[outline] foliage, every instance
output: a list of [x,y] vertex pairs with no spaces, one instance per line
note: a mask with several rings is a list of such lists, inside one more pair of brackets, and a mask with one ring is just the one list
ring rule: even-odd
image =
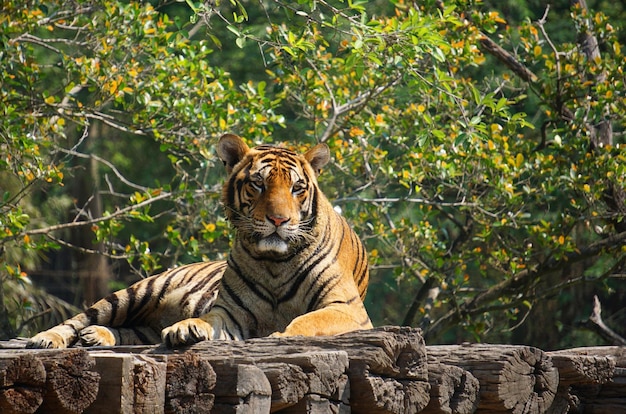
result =
[[[570,22],[577,32],[598,40],[600,55],[590,56],[576,37],[554,41],[548,31],[552,14],[510,26],[494,8],[475,1],[376,2],[303,0],[295,2],[152,4],[80,1],[34,3],[4,2],[0,17],[2,102],[0,175],[6,176],[0,208],[0,241],[4,279],[25,279],[25,268],[36,266],[36,256],[74,243],[65,233],[72,227],[89,226],[111,260],[125,261],[145,275],[173,263],[224,257],[228,249],[228,229],[218,204],[222,168],[216,167],[212,146],[222,132],[238,132],[253,142],[283,142],[298,148],[320,141],[330,144],[335,163],[321,176],[322,186],[367,242],[372,262],[372,284],[366,305],[376,323],[420,324],[430,341],[510,340],[509,331],[524,323],[531,310],[584,282],[612,294],[624,264],[624,151],[619,139],[624,128],[624,60],[618,30],[605,15],[573,7]],[[69,203],[65,185],[81,173],[71,163],[78,158],[94,159],[109,188],[92,194],[103,199],[104,215],[95,218],[85,206]],[[485,46],[486,39],[499,39],[502,49],[519,52],[504,63]],[[513,61],[533,75],[527,80],[508,65]],[[58,210],[43,208],[57,199]],[[106,139],[94,131],[99,125]],[[46,196],[32,199],[41,190]]]

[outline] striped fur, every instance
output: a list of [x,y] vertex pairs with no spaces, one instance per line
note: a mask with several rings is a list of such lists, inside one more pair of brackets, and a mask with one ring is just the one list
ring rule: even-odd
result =
[[80,340],[84,346],[155,343],[161,340],[170,346],[184,345],[207,339],[243,339],[266,336],[331,335],[372,326],[363,304],[368,282],[367,256],[363,246],[344,218],[337,214],[317,185],[317,175],[329,158],[328,146],[321,144],[301,155],[283,148],[263,146],[250,149],[239,136],[228,134],[220,139],[217,150],[229,173],[222,196],[226,215],[237,233],[227,262],[197,263],[170,270],[139,282],[124,290],[118,291],[99,301],[84,312],[47,331],[38,334],[29,341],[28,347],[67,347]]

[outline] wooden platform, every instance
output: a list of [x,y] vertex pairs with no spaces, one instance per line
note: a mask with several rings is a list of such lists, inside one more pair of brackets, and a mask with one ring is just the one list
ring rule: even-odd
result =
[[405,327],[382,327],[333,337],[264,338],[238,342],[228,341],[203,342],[184,349],[170,350],[160,346],[96,348],[76,348],[64,350],[25,350],[23,340],[0,342],[0,413],[271,413],[407,413],[615,413],[626,412],[626,347],[582,348],[552,352],[526,346],[472,344],[449,346],[425,346],[419,330]]

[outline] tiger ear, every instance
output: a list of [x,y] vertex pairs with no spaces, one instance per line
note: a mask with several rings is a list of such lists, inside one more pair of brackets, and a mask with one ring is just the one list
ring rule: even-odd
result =
[[250,150],[249,148],[240,136],[233,134],[224,134],[219,140],[216,150],[219,157],[223,162],[226,167],[228,173],[230,173],[234,167],[245,155]]
[[317,145],[309,150],[304,154],[305,159],[309,162],[316,174],[316,176],[320,174],[322,168],[329,162],[330,158],[330,152],[329,147],[324,143],[322,143]]

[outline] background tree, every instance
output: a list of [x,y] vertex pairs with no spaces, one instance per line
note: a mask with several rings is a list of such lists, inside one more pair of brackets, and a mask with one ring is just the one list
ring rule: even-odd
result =
[[[254,143],[275,142],[298,148],[320,141],[330,145],[335,161],[321,176],[322,186],[367,243],[372,261],[372,282],[366,305],[376,323],[421,325],[429,342],[451,342],[464,340],[517,341],[548,348],[598,341],[571,326],[588,315],[593,294],[599,294],[606,308],[619,316],[625,294],[618,290],[623,274],[626,235],[624,225],[624,77],[620,33],[614,21],[578,2],[551,9],[529,2],[487,4],[459,1],[391,2],[326,1],[120,4],[116,2],[3,2],[0,24],[3,116],[0,124],[4,199],[0,205],[0,240],[4,282],[25,282],[27,274],[46,280],[58,269],[73,277],[134,274],[145,275],[178,263],[224,257],[228,250],[228,229],[218,204],[222,168],[216,167],[212,145],[223,131],[239,133]],[[13,309],[5,315],[5,336],[31,314]],[[68,299],[78,304],[100,294],[95,289],[91,295]],[[610,10],[616,17],[624,12],[616,6]],[[69,256],[70,249],[88,257]]]

